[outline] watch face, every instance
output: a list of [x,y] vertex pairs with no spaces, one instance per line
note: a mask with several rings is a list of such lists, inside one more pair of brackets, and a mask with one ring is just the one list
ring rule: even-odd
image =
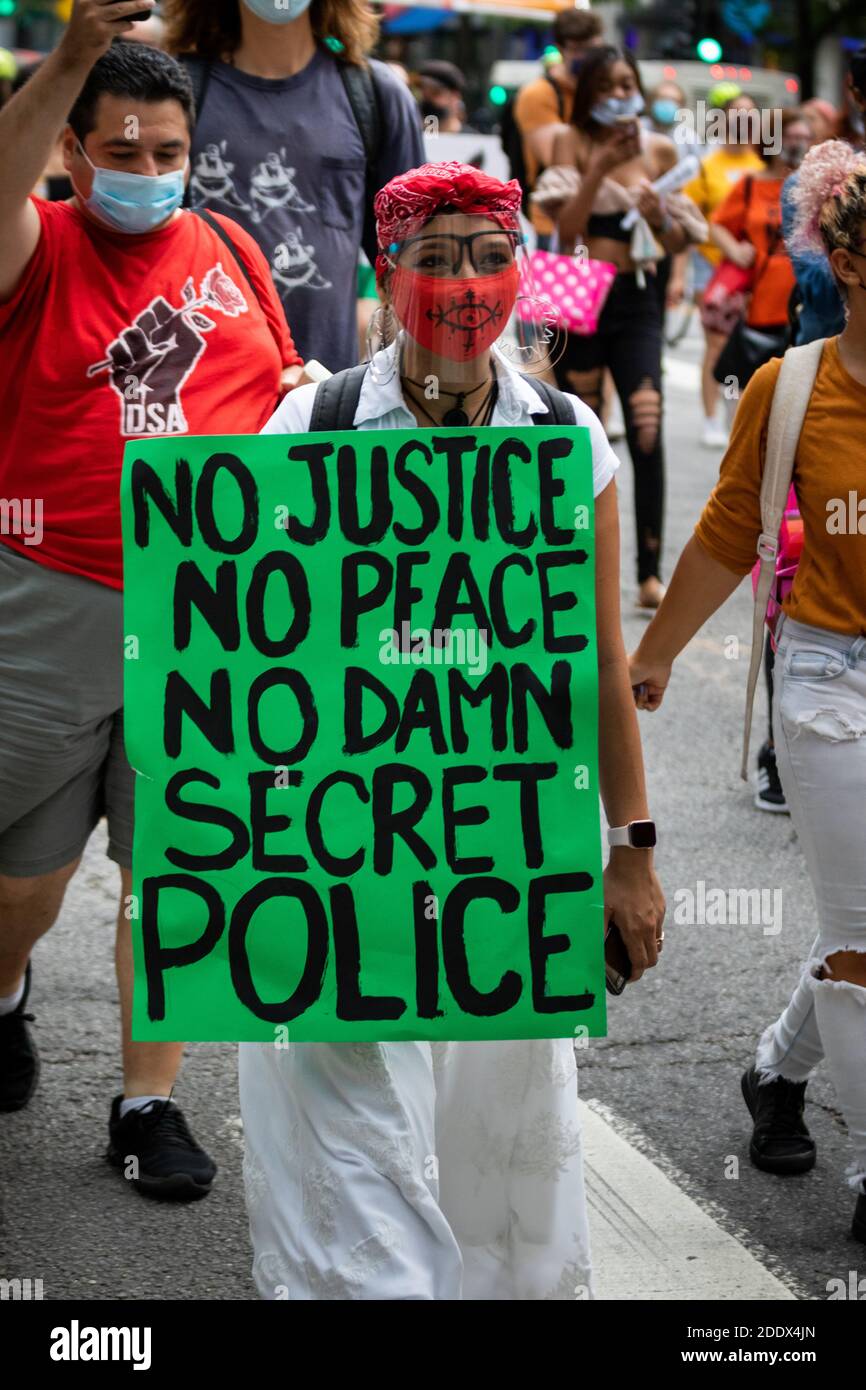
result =
[[629,825],[629,836],[631,847],[642,848],[654,847],[656,843],[656,831],[654,821],[635,821]]

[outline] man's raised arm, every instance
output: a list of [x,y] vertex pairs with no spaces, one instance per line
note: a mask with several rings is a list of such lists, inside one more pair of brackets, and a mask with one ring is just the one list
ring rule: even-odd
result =
[[60,44],[28,82],[0,112],[0,301],[11,297],[39,241],[40,220],[29,196],[48,162],[57,139],[94,63],[110,46],[113,39],[133,30],[129,17],[153,6],[153,0],[75,0],[71,18]]

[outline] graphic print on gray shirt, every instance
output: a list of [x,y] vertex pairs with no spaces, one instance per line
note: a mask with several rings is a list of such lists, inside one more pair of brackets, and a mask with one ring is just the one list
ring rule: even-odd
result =
[[[297,349],[305,359],[316,358],[334,373],[358,361],[356,317],[356,268],[363,230],[366,162],[363,142],[334,57],[320,49],[302,72],[284,79],[266,79],[246,74],[222,62],[213,63],[192,145],[190,203],[231,216],[256,239],[270,265]],[[395,175],[425,162],[418,112],[410,94],[381,63],[372,63],[379,93],[383,139],[374,174],[377,189]]]

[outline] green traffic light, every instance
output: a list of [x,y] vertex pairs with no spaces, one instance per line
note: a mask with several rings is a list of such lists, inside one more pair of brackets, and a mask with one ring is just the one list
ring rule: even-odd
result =
[[722,47],[717,39],[710,37],[704,37],[697,43],[696,48],[697,55],[702,62],[709,63],[717,63],[722,57]]
[[499,106],[504,105],[508,99],[508,94],[506,89],[500,85],[495,85],[490,88],[488,95],[489,99],[492,105]]

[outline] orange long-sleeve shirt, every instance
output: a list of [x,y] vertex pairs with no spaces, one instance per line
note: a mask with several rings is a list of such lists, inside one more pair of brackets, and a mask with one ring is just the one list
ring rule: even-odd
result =
[[[791,594],[782,606],[793,620],[849,635],[866,633],[866,386],[853,378],[841,363],[837,337],[826,343],[796,454],[793,480],[804,525],[804,547]],[[717,484],[694,531],[700,543],[719,563],[738,574],[746,574],[755,563],[757,542],[761,532],[760,489],[770,409],[782,359],[773,359],[754,375],[741,400]],[[844,514],[846,529],[839,531],[839,517]],[[863,515],[858,517],[858,501],[864,499]]]
[[710,221],[725,228],[738,239],[746,238],[755,248],[754,276],[746,320],[748,324],[759,327],[782,325],[787,321],[789,297],[795,286],[795,276],[781,233],[781,195],[784,179],[764,179],[748,174],[737,182],[727,197],[712,214]]

